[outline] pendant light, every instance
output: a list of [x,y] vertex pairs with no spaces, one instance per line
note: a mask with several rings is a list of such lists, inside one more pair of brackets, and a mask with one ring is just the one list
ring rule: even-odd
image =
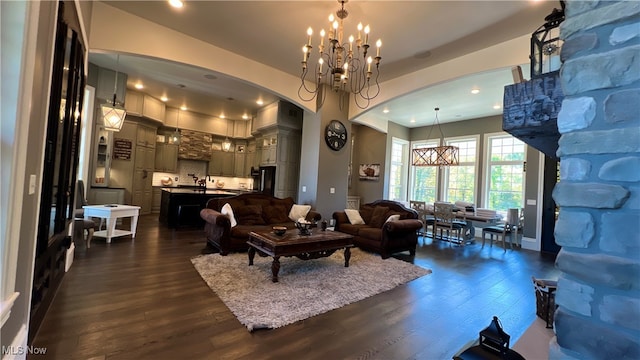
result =
[[101,105],[101,109],[104,127],[108,131],[112,131],[116,132],[120,131],[124,122],[126,115],[126,111],[123,106],[116,102],[116,98],[118,79],[119,55],[118,53],[115,75],[114,90],[112,103],[107,102],[107,103]]
[[[459,148],[455,146],[442,145],[433,147],[413,149],[413,160],[412,164],[415,166],[454,166],[459,165]],[[431,132],[436,125],[440,132],[442,139],[444,136],[439,124],[438,115],[439,107],[434,109],[436,112],[435,121],[434,125],[430,128],[427,139],[430,139]]]
[[225,139],[222,143],[222,150],[225,152],[229,152],[231,148],[231,142],[228,137],[228,131],[229,123],[227,119],[226,126]]
[[179,145],[181,140],[181,134],[179,130],[179,121],[181,109],[178,109],[178,112],[176,124],[176,128],[174,132],[171,136],[171,141],[172,139],[173,144]]

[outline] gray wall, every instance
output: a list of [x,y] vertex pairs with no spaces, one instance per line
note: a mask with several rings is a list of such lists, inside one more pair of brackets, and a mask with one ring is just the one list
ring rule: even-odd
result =
[[[44,145],[43,139],[46,128],[46,121],[48,109],[48,92],[50,88],[51,66],[53,47],[51,35],[55,33],[55,22],[57,10],[57,3],[44,1],[31,4],[39,7],[37,36],[36,43],[26,43],[29,49],[35,48],[35,55],[36,63],[33,69],[33,85],[30,90],[30,98],[22,100],[30,104],[27,144],[16,143],[15,151],[26,150],[26,162],[17,167],[18,173],[12,175],[14,179],[24,178],[28,179],[30,174],[34,174],[39,181],[38,188],[42,177]],[[34,195],[28,195],[27,185],[23,183],[14,185],[23,188],[24,193],[21,205],[21,211],[20,234],[19,239],[7,239],[12,242],[18,241],[18,255],[15,291],[21,292],[13,307],[9,318],[2,328],[1,345],[6,346],[10,345],[22,326],[28,324],[29,317],[36,233],[38,219],[39,189]],[[4,14],[5,7],[6,3],[2,3]],[[3,175],[5,170],[3,165]]]
[[[348,189],[348,168],[351,146],[350,139],[352,135],[349,129],[347,104],[342,110],[339,105],[339,94],[330,90],[326,94],[325,103],[314,116],[305,112],[305,118],[303,122],[303,129],[302,156],[309,164],[301,164],[301,179],[299,187],[306,186],[308,195],[299,191],[299,199],[313,201],[311,195],[315,191],[314,197],[315,201],[315,210],[322,214],[324,219],[330,219],[334,211],[345,208]],[[340,151],[333,151],[326,144],[324,138],[324,130],[331,120],[339,120],[346,126],[348,133],[347,143]],[[316,190],[312,190],[313,180],[317,176]],[[329,192],[331,188],[335,190],[334,194]],[[310,169],[313,165],[317,169]],[[310,174],[304,174],[305,170]]]
[[[298,198],[297,202],[301,204],[309,204],[316,209],[317,189],[318,191],[319,154],[321,137],[317,134],[322,134],[321,125],[321,120],[319,115],[311,112],[305,111],[303,115],[303,123],[302,128],[300,173],[298,193]],[[307,189],[303,192],[303,187]]]
[[[354,126],[355,139],[353,157],[353,174],[352,185],[355,191],[353,194],[359,196],[361,204],[369,203],[383,198],[384,188],[384,175],[386,171],[386,165],[385,161],[387,149],[387,135],[366,126]],[[358,175],[358,169],[360,164],[380,164],[380,181],[360,181]]]

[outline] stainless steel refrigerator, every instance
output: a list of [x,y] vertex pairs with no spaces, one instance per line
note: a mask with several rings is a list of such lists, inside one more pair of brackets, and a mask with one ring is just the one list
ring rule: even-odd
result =
[[256,191],[273,196],[274,196],[275,184],[275,176],[276,166],[262,166],[257,170],[252,168],[253,186],[253,190]]

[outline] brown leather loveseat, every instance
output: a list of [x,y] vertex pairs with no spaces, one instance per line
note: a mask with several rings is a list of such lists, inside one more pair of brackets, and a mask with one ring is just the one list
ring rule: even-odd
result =
[[[218,248],[222,256],[234,251],[246,251],[248,247],[247,243],[250,231],[270,231],[273,226],[285,226],[290,229],[295,227],[295,222],[288,217],[295,201],[291,197],[283,199],[260,193],[247,193],[225,198],[213,198],[208,201],[206,208],[201,210],[200,215],[205,221],[205,232],[207,240],[207,244],[203,252],[211,252]],[[237,225],[232,228],[230,217],[221,213],[222,207],[227,203],[231,206]],[[306,216],[306,220],[316,222],[321,219],[321,215],[312,210]]]
[[[398,252],[407,251],[413,256],[417,245],[417,230],[421,229],[422,225],[415,210],[407,208],[397,202],[386,200],[379,200],[372,203],[361,205],[358,213],[365,224],[352,224],[345,210],[332,213],[335,220],[335,230],[353,235],[355,245],[362,249],[378,253],[385,259]],[[387,221],[391,215],[398,215],[399,219],[391,219]]]

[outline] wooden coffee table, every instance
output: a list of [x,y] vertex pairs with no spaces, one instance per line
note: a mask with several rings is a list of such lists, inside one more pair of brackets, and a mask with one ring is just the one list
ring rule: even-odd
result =
[[278,275],[280,267],[279,257],[283,256],[288,257],[294,256],[303,260],[307,260],[330,256],[337,250],[344,248],[345,267],[349,267],[350,252],[350,248],[353,247],[353,236],[348,234],[335,231],[328,231],[314,230],[311,235],[299,235],[298,229],[288,230],[284,235],[279,236],[271,232],[251,232],[249,241],[246,242],[249,246],[248,252],[249,262],[249,266],[253,265],[253,261],[256,251],[263,255],[273,257],[272,268],[272,282],[278,282]]

